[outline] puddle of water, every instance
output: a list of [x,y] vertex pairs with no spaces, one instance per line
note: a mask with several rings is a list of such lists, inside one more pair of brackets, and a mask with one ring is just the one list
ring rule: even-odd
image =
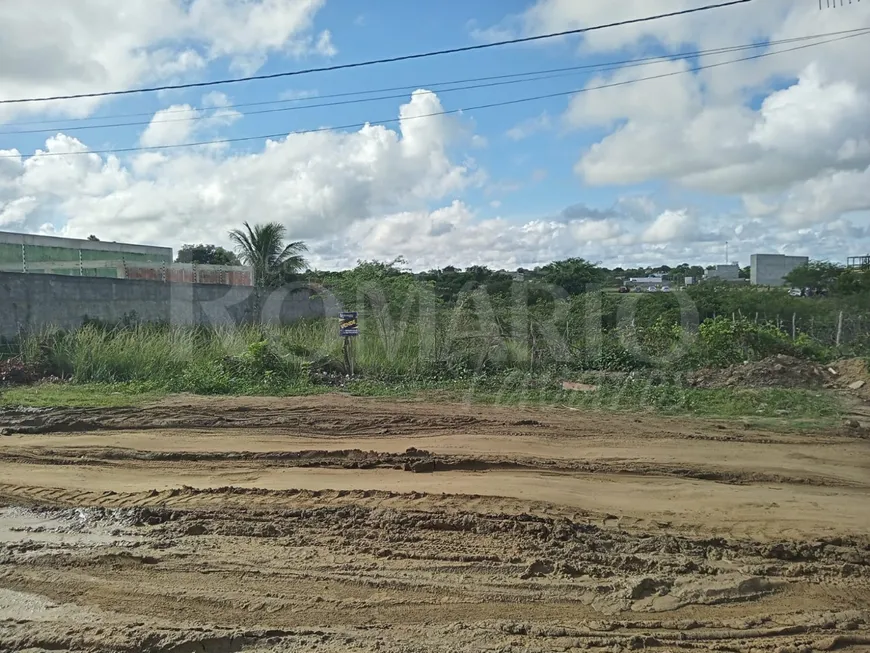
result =
[[120,519],[104,512],[98,513],[81,509],[57,511],[35,511],[22,508],[0,508],[0,544],[9,543],[19,543],[28,541],[54,544],[86,546],[121,544],[141,541],[141,537],[129,532]]

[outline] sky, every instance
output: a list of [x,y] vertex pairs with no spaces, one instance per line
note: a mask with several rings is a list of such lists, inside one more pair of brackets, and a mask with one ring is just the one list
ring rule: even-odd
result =
[[[312,268],[345,269],[360,260],[404,258],[415,271],[450,265],[514,269],[577,256],[611,267],[723,263],[727,259],[747,266],[752,253],[783,253],[836,261],[870,252],[870,33],[784,43],[780,41],[870,26],[870,2],[819,9],[818,0],[754,0],[743,5],[553,39],[374,66],[212,86],[63,101],[0,104],[0,230],[179,247],[189,242],[229,246],[228,231],[246,222],[281,221],[292,240],[306,241]],[[184,84],[350,63],[587,27],[711,4],[710,0],[469,0],[437,3],[391,0],[42,0],[28,3],[0,0],[0,100]],[[752,50],[708,53],[716,49],[752,45]]]

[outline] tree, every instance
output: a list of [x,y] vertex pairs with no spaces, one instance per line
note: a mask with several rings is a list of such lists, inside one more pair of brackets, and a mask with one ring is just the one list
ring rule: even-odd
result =
[[785,276],[785,281],[794,287],[830,290],[836,286],[838,279],[845,270],[842,266],[826,261],[810,261],[809,263],[795,268]]
[[303,255],[308,250],[304,242],[298,241],[285,244],[286,228],[282,224],[275,222],[252,225],[244,221],[242,229],[230,230],[229,237],[235,245],[240,259],[254,269],[255,285],[265,287],[278,285],[291,276],[303,271],[307,264]]
[[89,241],[100,241],[100,239],[96,236],[92,234],[87,237],[88,242]]
[[571,258],[561,261],[556,261],[540,268],[538,273],[541,280],[556,287],[564,289],[569,295],[578,295],[586,291],[588,285],[597,285],[603,283],[606,278],[606,271],[592,263],[581,258]]
[[839,295],[852,295],[870,291],[870,272],[863,271],[855,269],[845,269],[838,278],[835,285],[834,292]]
[[179,251],[176,257],[175,263],[195,263],[200,264],[233,266],[241,264],[238,257],[232,252],[221,247],[209,244],[185,244]]

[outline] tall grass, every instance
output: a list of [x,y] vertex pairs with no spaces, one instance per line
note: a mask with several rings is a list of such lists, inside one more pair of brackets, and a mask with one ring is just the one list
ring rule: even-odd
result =
[[[838,409],[834,400],[820,393],[770,389],[748,390],[711,390],[688,388],[679,380],[687,367],[729,364],[781,353],[822,359],[836,354],[769,326],[724,319],[708,321],[699,329],[683,356],[668,363],[667,355],[686,333],[677,326],[660,322],[625,333],[616,328],[603,331],[587,349],[584,339],[556,342],[531,328],[520,338],[477,323],[459,325],[447,315],[426,323],[411,322],[395,326],[370,320],[352,344],[354,378],[347,378],[349,371],[335,320],[311,320],[284,326],[251,325],[213,328],[154,325],[121,326],[114,329],[92,323],[70,332],[48,329],[23,335],[17,342],[17,352],[24,362],[75,382],[67,386],[84,394],[63,400],[80,405],[94,404],[93,396],[114,395],[119,403],[129,403],[133,396],[158,396],[167,392],[282,395],[313,392],[322,385],[340,383],[358,395],[407,395],[435,389],[445,396],[508,404],[557,405],[613,410],[654,410],[662,413],[801,419],[835,419]],[[561,378],[581,379],[589,372],[599,391],[592,393],[562,391]],[[38,396],[19,396],[18,401],[46,406],[63,399],[49,390]],[[644,370],[639,373],[615,374],[611,371]]]
[[432,382],[516,373],[538,375],[590,370],[685,369],[693,367],[722,366],[781,353],[822,360],[838,355],[803,335],[795,339],[775,325],[723,318],[707,321],[694,333],[660,320],[649,326],[610,328],[594,335],[549,332],[533,320],[517,334],[504,327],[507,321],[489,320],[445,311],[424,321],[391,322],[372,315],[363,323],[363,335],[353,340],[347,358],[334,319],[309,320],[285,326],[253,325],[211,328],[143,324],[110,328],[92,323],[70,332],[48,329],[23,335],[17,343],[21,359],[56,375],[82,383],[148,383],[168,390],[207,393],[277,392],[299,385],[345,377],[353,369],[354,375],[385,383]]

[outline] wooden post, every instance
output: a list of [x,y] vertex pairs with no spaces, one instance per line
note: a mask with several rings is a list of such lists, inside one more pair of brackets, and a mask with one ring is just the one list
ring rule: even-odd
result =
[[793,313],[792,322],[792,339],[795,340],[796,338],[796,313]]
[[354,358],[352,338],[359,334],[358,323],[357,324],[358,312],[342,312],[339,316],[340,320],[339,331],[340,336],[344,338],[343,351],[346,370],[352,378],[354,372]]
[[758,322],[759,313],[757,311],[755,314],[755,319],[754,321],[756,325]]
[[836,337],[836,346],[839,347],[840,345],[842,332],[843,312],[844,311],[840,311],[838,317],[838,321]]
[[345,362],[346,368],[349,372],[352,377],[353,374],[352,364],[349,350],[350,346],[350,338],[346,336],[344,338],[343,351]]

